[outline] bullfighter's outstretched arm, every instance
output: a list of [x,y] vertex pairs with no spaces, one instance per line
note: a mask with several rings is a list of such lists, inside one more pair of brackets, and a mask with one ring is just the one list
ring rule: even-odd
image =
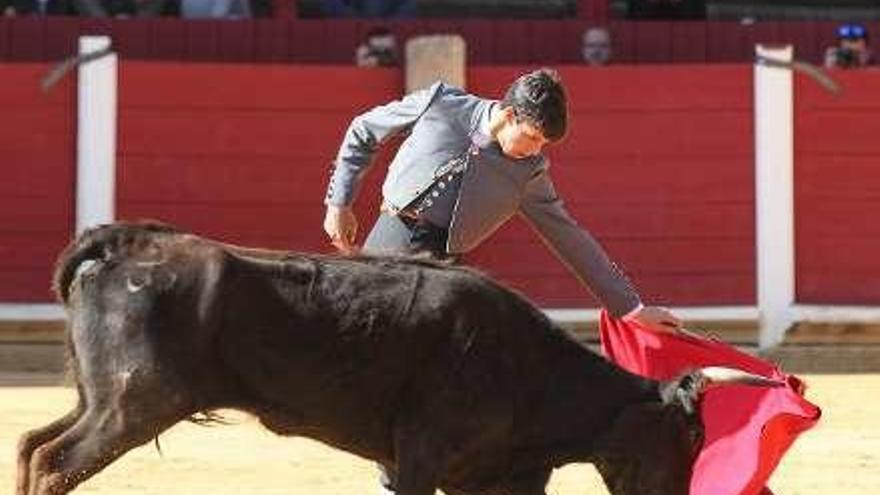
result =
[[589,232],[578,225],[565,208],[562,200],[557,193],[548,173],[544,170],[529,182],[521,203],[520,210],[524,217],[545,241],[556,255],[599,300],[608,309],[611,314],[618,317],[629,314],[641,306],[641,300],[634,288],[620,270],[609,258],[605,251]]

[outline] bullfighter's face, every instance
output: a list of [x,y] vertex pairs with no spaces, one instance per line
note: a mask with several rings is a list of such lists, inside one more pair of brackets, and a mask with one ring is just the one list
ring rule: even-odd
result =
[[501,121],[495,136],[504,154],[512,159],[520,159],[538,155],[549,140],[545,138],[541,130],[527,122],[517,118],[511,108],[501,109],[502,114]]

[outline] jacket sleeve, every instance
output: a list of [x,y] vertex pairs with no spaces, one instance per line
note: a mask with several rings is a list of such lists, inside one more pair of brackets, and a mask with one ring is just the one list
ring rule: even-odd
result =
[[623,316],[637,307],[641,302],[639,296],[626,278],[618,268],[609,258],[599,243],[571,217],[565,208],[562,200],[557,194],[547,171],[543,170],[528,183],[520,207],[520,212],[555,254],[599,300],[615,318]]
[[400,100],[376,107],[354,118],[347,130],[331,170],[329,183],[324,203],[328,205],[346,206],[352,203],[356,197],[361,179],[371,164],[376,149],[387,139],[409,130],[425,112],[441,88],[442,83],[435,83],[431,87],[411,93]]

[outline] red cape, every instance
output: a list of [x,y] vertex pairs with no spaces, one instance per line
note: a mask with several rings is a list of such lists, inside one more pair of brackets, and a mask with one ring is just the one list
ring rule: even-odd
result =
[[803,397],[804,383],[795,376],[786,374],[773,364],[754,357],[719,341],[683,333],[660,334],[646,329],[632,321],[615,319],[602,311],[600,331],[602,349],[609,359],[631,372],[654,379],[665,380],[697,367],[712,366],[728,366],[782,381],[788,385],[782,388],[763,388],[744,386],[719,387],[705,391],[701,408],[701,415],[705,430],[705,443],[695,462],[689,495],[752,495],[772,493],[764,486],[783,455],[800,433],[813,426],[819,419],[822,411]]

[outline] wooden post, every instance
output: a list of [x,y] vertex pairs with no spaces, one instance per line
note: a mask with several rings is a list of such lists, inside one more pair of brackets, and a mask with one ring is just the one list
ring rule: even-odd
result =
[[[757,292],[760,326],[760,347],[766,348],[780,344],[792,322],[791,311],[795,297],[794,248],[793,161],[793,76],[791,70],[756,64],[754,71],[755,158],[757,253]],[[793,57],[792,45],[776,48],[757,45],[756,52],[759,56],[790,62]]]
[[405,55],[406,92],[424,88],[438,80],[442,80],[451,85],[464,89],[466,85],[466,44],[463,38],[458,35],[435,34],[415,37],[409,39],[406,44]]

